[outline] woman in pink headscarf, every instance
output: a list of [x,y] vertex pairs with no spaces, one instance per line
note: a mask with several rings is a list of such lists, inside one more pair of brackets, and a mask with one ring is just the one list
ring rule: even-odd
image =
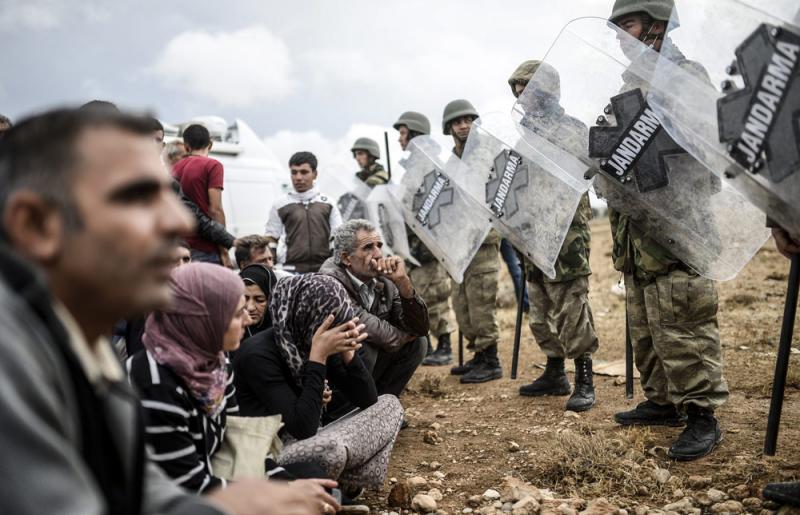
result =
[[143,339],[144,349],[127,360],[126,365],[130,382],[139,390],[145,413],[146,430],[145,435],[151,459],[182,487],[200,493],[225,485],[224,479],[215,477],[210,469],[211,458],[223,441],[227,415],[238,412],[232,374],[228,367],[225,353],[236,349],[250,320],[245,307],[244,284],[236,273],[217,265],[198,263],[177,268],[173,273],[174,300],[170,309],[152,314],[147,318]]

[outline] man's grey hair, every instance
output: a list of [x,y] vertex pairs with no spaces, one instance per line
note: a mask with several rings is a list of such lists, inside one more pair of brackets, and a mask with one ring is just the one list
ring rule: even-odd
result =
[[376,227],[368,221],[363,219],[353,219],[344,223],[335,230],[333,234],[334,247],[333,252],[334,261],[337,265],[341,264],[343,251],[349,254],[354,253],[357,239],[356,234],[360,231],[373,232],[377,231]]
[[8,117],[1,114],[0,115],[0,126],[5,126],[8,128],[12,127],[13,125],[11,121]]

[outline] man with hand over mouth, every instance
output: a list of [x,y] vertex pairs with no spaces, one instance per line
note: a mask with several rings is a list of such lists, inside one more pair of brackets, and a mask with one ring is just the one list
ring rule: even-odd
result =
[[427,345],[425,338],[429,330],[429,320],[427,307],[416,291],[407,272],[403,259],[397,256],[385,257],[382,253],[383,243],[378,229],[366,220],[355,219],[344,223],[333,233],[334,245],[333,256],[322,265],[320,272],[333,277],[343,284],[356,308],[356,315],[364,325],[369,336],[361,350],[361,356],[374,378],[379,395],[387,393],[399,396],[424,357]]

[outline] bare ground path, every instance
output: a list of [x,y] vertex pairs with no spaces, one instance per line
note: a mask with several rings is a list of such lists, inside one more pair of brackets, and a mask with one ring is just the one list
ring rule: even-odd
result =
[[[519,380],[509,380],[515,311],[509,304],[511,285],[506,273],[502,279],[506,306],[500,313],[502,337],[501,354],[505,377],[501,380],[474,386],[460,385],[446,367],[421,367],[402,399],[411,426],[401,433],[394,450],[389,476],[401,481],[413,476],[423,476],[444,494],[437,507],[449,513],[462,513],[470,496],[482,494],[487,488],[501,488],[503,476],[516,476],[538,487],[552,490],[557,497],[576,497],[586,500],[604,496],[620,507],[644,513],[644,507],[659,508],[684,496],[707,490],[708,486],[696,483],[697,475],[711,479],[711,486],[738,498],[757,496],[766,482],[792,479],[800,475],[800,424],[800,363],[793,353],[777,457],[768,459],[761,454],[789,263],[774,250],[774,243],[770,240],[736,280],[720,284],[720,321],[727,376],[732,398],[718,413],[726,437],[720,448],[707,458],[691,463],[675,463],[665,457],[664,451],[681,430],[673,428],[620,430],[612,421],[613,412],[629,408],[643,399],[637,383],[636,399],[627,402],[621,382],[610,377],[596,377],[598,404],[592,411],[580,415],[564,414],[565,398],[532,399],[519,397],[516,389],[541,373],[533,364],[545,362],[526,326],[523,333]],[[624,301],[610,291],[620,277],[612,268],[610,257],[610,231],[606,219],[593,221],[592,277],[590,298],[601,343],[596,360],[611,361],[624,357]],[[391,511],[386,501],[390,484],[381,493],[368,495],[367,501],[376,512]],[[653,478],[653,469],[667,469],[673,478],[664,484]]]

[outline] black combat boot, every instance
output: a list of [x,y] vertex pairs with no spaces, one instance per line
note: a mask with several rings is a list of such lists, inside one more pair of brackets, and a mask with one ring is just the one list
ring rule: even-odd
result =
[[542,375],[530,384],[519,388],[519,394],[523,396],[542,396],[551,395],[558,396],[569,395],[571,391],[571,387],[565,371],[564,362],[564,358],[554,358],[548,357],[545,369]]
[[592,361],[591,357],[586,356],[574,360],[575,364],[575,388],[571,396],[566,403],[566,410],[577,412],[587,411],[593,407],[595,403],[595,390],[593,384],[593,380]]
[[427,348],[425,356],[427,357],[433,354],[434,350],[432,345],[430,336],[426,336],[427,346]]
[[663,406],[648,400],[640,403],[632,410],[623,412],[619,412],[614,415],[614,421],[623,426],[659,426],[680,427],[684,425],[686,421],[684,416],[679,412],[674,405],[669,405]]
[[762,493],[763,498],[777,503],[781,505],[788,505],[800,507],[800,482],[785,482],[781,483],[771,483],[766,485]]
[[473,369],[462,376],[460,382],[463,384],[471,384],[487,382],[493,380],[502,378],[502,369],[497,354],[497,345],[493,345],[480,352],[481,360]]
[[427,357],[422,361],[422,365],[429,366],[441,366],[450,364],[452,361],[452,355],[450,335],[448,332],[439,337],[438,345],[435,352]]
[[474,353],[473,358],[463,363],[463,365],[459,365],[452,367],[450,371],[451,375],[463,375],[469,372],[473,369],[480,364],[483,358],[483,354],[480,350]]
[[713,411],[690,403],[686,408],[687,416],[687,426],[668,451],[668,456],[679,461],[687,461],[697,459],[707,455],[712,452],[716,445],[722,441],[722,434]]

